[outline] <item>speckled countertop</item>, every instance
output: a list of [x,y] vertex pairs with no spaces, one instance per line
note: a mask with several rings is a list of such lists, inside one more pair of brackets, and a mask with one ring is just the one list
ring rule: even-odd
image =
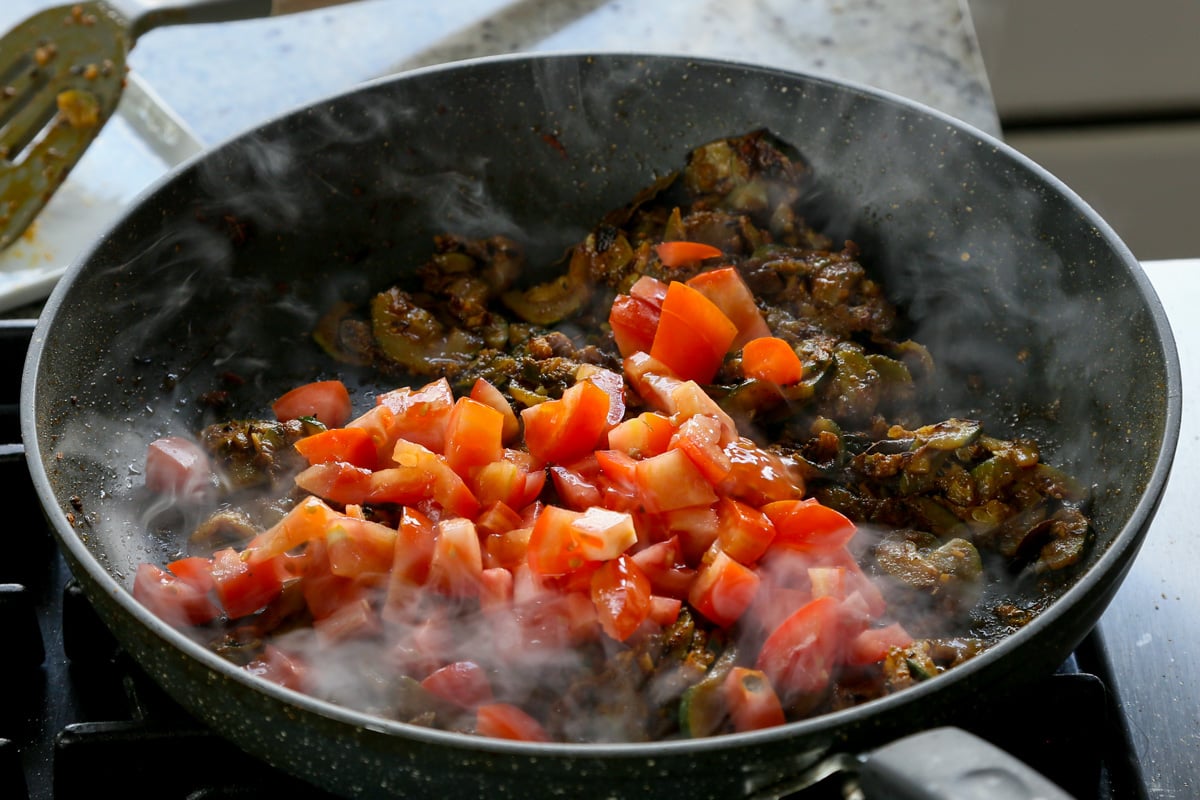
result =
[[205,144],[218,141],[269,116],[375,76],[426,64],[512,51],[583,50],[668,52],[732,58],[803,71],[815,71],[885,89],[930,105],[994,134],[999,127],[965,0],[494,0],[450,0],[416,5],[409,0],[361,0],[357,3],[285,18],[154,31],[144,37],[131,56],[132,66],[187,121]]
[[[879,88],[925,103],[990,133],[998,134],[999,124],[965,0],[441,0],[432,4],[407,0],[358,0],[291,16],[150,30],[138,41],[129,58],[132,74],[118,110],[24,239],[0,254],[0,317],[32,316],[70,262],[103,233],[124,207],[175,164],[275,116],[375,78],[421,66],[480,56],[525,51],[622,51],[719,57],[829,76]],[[7,30],[29,15],[66,0],[4,0],[0,5],[0,30]],[[172,5],[166,0],[135,0],[150,5]]]

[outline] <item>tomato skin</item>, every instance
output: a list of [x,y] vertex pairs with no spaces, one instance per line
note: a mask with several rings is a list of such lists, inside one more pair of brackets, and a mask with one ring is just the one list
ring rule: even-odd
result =
[[648,618],[651,607],[651,588],[650,581],[630,557],[622,555],[604,562],[593,574],[591,580],[591,596],[601,628],[612,638],[618,641],[625,641]]
[[207,591],[200,589],[183,579],[149,563],[141,563],[138,567],[133,586],[133,596],[145,607],[169,625],[178,628],[205,624],[219,616],[220,610],[211,600]]
[[661,308],[639,297],[628,295],[618,295],[613,301],[608,319],[619,353],[624,357],[640,351],[650,352],[661,315]]
[[520,422],[512,407],[501,391],[495,385],[483,378],[478,378],[470,391],[470,398],[493,408],[500,412],[502,417],[502,442],[507,445],[512,443],[520,434]]
[[294,447],[311,464],[334,462],[348,463],[357,467],[372,470],[376,468],[378,461],[378,453],[373,437],[369,431],[360,427],[345,427],[328,429],[297,441]]
[[728,497],[722,497],[718,502],[717,510],[719,523],[719,532],[718,537],[722,550],[740,563],[748,565],[752,564],[762,557],[776,536],[775,526],[766,514],[746,504]]
[[583,380],[577,382],[565,391],[561,399],[545,401],[521,411],[527,448],[537,461],[544,463],[570,464],[588,455],[594,450],[609,426],[608,420],[611,404],[610,394],[592,381]]
[[550,738],[543,727],[532,717],[517,706],[506,703],[486,703],[476,708],[476,733],[480,735],[512,740],[546,742]]
[[809,694],[823,691],[832,681],[834,668],[843,643],[841,639],[838,601],[827,596],[814,599],[802,606],[785,619],[764,641],[756,661],[756,668],[765,673],[777,691],[785,698],[797,694]]
[[726,677],[722,688],[735,730],[741,732],[766,728],[784,724],[785,718],[781,703],[765,674],[761,671],[735,665]]
[[225,548],[214,553],[212,557],[212,573],[215,591],[221,606],[230,618],[235,619],[250,615],[262,608],[277,597],[282,588],[282,581],[276,564],[274,560],[252,563],[232,548]]
[[737,328],[715,304],[695,289],[677,281],[670,284],[661,309],[660,319],[650,351],[651,356],[665,364],[681,379],[707,383],[712,380],[737,334]]
[[754,296],[735,267],[720,267],[702,272],[687,281],[688,285],[697,290],[720,308],[739,331],[731,345],[736,350],[752,339],[771,335],[771,331],[755,301]]
[[478,664],[472,661],[456,661],[435,670],[420,682],[421,686],[433,694],[462,708],[474,708],[493,701],[494,697],[491,684],[484,669]]
[[695,609],[712,622],[723,627],[728,627],[738,620],[752,604],[759,589],[760,579],[757,573],[732,559],[722,551],[717,550],[709,562],[701,566],[688,595],[689,602]]
[[791,345],[782,339],[771,336],[764,336],[747,341],[742,349],[742,365],[743,373],[746,378],[768,381],[781,385],[797,384],[802,378],[804,369],[802,362]]
[[672,241],[660,243],[654,246],[655,251],[664,266],[674,268],[693,265],[701,261],[722,256],[723,252],[718,248],[708,244],[688,241]]
[[145,460],[145,486],[151,491],[162,494],[169,494],[186,501],[199,501],[212,489],[213,469],[207,453],[197,442],[181,437],[163,437],[148,444]]
[[327,428],[341,428],[351,419],[352,405],[349,393],[345,385],[339,380],[328,380],[309,383],[295,388],[287,392],[272,403],[272,410],[281,422],[306,417],[314,417]]
[[863,665],[877,663],[888,657],[894,648],[906,648],[912,644],[913,639],[899,622],[882,627],[869,628],[858,633],[847,645],[845,660],[850,665]]
[[749,439],[738,438],[725,444],[725,452],[731,463],[730,473],[719,488],[726,495],[760,508],[774,501],[799,499],[804,494],[804,484],[802,479],[791,471],[779,456],[763,449]]
[[838,511],[809,498],[804,500],[786,500],[767,503],[760,508],[774,524],[777,532],[773,546],[785,547],[810,552],[835,552],[843,548],[857,531],[854,523]]

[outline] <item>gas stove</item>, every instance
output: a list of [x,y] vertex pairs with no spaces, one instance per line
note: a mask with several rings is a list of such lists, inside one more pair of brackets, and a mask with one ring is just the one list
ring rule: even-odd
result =
[[[9,550],[0,563],[0,625],[8,645],[0,663],[0,797],[15,800],[74,800],[93,797],[99,782],[134,800],[213,800],[286,794],[298,800],[322,800],[329,796],[269,767],[204,727],[168,698],[114,640],[71,577],[47,527],[29,479],[20,442],[17,392],[22,361],[33,329],[32,321],[0,321],[0,375],[5,377],[0,403],[0,481],[7,489]],[[982,720],[962,720],[958,723],[1025,761],[1081,800],[1096,798],[1123,800],[1147,797],[1143,774],[1131,757],[1125,722],[1114,701],[1102,643],[1093,635],[1059,669],[1005,704],[1006,711]],[[803,794],[805,798],[842,797],[838,782],[832,779]]]

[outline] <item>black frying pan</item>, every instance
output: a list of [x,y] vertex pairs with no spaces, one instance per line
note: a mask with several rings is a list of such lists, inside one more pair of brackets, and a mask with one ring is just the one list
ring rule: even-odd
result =
[[[765,789],[798,774],[831,751],[863,751],[905,734],[957,719],[1054,670],[1092,628],[1130,566],[1160,497],[1176,444],[1181,404],[1178,361],[1164,315],[1139,265],[1106,225],[1066,187],[1005,146],[947,117],[891,96],[835,82],[744,65],[659,56],[563,56],[507,57],[430,69],[375,83],[282,117],[186,164],[148,194],[61,280],[39,321],[23,381],[22,430],[34,483],[75,575],[120,642],[179,702],[224,735],[265,760],[343,795],[731,797]],[[698,144],[764,126],[799,147],[815,167],[828,230],[857,240],[868,263],[917,324],[914,338],[931,346],[945,374],[944,409],[981,415],[1000,434],[1024,431],[1042,438],[1045,458],[1095,486],[1095,542],[1075,581],[1033,622],[986,653],[932,681],[859,707],[757,733],[646,745],[539,745],[505,742],[411,727],[339,708],[260,681],[186,639],[145,612],[128,593],[136,563],[168,557],[178,545],[148,531],[158,510],[139,505],[140,464],[148,440],[197,429],[208,419],[197,398],[232,371],[251,379],[234,393],[236,414],[266,414],[268,401],[292,385],[336,372],[307,334],[334,298],[361,299],[425,258],[433,233],[509,234],[529,243],[534,263],[546,262]],[[983,377],[987,392],[966,394],[967,376]],[[370,375],[348,381],[371,391]]]

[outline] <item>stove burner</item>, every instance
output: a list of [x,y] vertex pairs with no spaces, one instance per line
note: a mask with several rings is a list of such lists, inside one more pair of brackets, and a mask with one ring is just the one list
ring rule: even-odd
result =
[[[283,795],[299,800],[325,800],[330,796],[271,768],[204,727],[180,708],[121,650],[70,575],[41,516],[19,444],[0,444],[0,482],[9,501],[5,557],[0,558],[0,627],[7,645],[0,661],[0,798],[19,800],[79,800],[95,796],[98,779],[118,785],[123,796],[135,800],[231,800]],[[994,715],[957,723],[1009,751],[1082,800],[1145,798],[1137,765],[1129,763],[1127,740],[1101,674],[1098,644],[1092,636],[1058,672],[997,705]],[[19,376],[33,326],[29,321],[0,321],[0,375]],[[17,381],[10,379],[0,391],[0,442],[18,442]],[[829,780],[803,795],[814,800],[843,797],[837,780]]]

